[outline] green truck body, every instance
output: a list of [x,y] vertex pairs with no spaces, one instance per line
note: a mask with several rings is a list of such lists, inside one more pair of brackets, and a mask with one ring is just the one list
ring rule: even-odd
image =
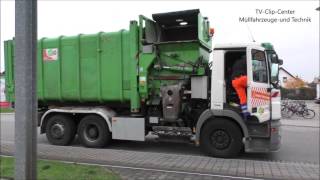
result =
[[[202,17],[199,10],[188,10],[156,14],[152,14],[152,20],[140,15],[138,21],[130,21],[129,29],[112,32],[101,32],[89,35],[65,36],[54,38],[43,38],[38,41],[37,52],[37,77],[38,123],[41,134],[45,132],[49,143],[56,145],[68,145],[77,137],[82,145],[87,147],[100,148],[110,144],[112,139],[122,140],[145,141],[147,134],[151,133],[161,138],[172,138],[194,143],[210,156],[231,158],[239,154],[242,149],[246,152],[266,152],[275,151],[280,148],[280,90],[278,86],[278,73],[280,61],[271,43],[254,44],[236,44],[216,45],[213,51],[211,46],[213,31],[210,27],[208,18]],[[237,104],[239,99],[232,85],[233,64],[241,57],[247,57],[243,62],[247,68],[247,75],[250,86],[247,91],[247,98],[248,106],[242,110]],[[4,42],[6,92],[7,100],[14,103],[15,99],[14,67],[15,39]],[[208,59],[212,50],[214,55],[210,64]],[[243,116],[242,112],[251,112],[249,117]]]
[[[178,12],[188,18],[188,24],[175,29],[176,23],[180,23],[173,19],[174,14],[153,14],[154,20],[150,20],[143,16],[139,16],[139,22],[135,21],[130,22],[129,30],[122,30],[115,32],[102,32],[90,35],[62,36],[55,38],[43,38],[38,41],[37,60],[37,96],[40,105],[51,105],[59,103],[80,104],[88,103],[101,104],[111,103],[126,104],[133,110],[140,109],[141,102],[148,103],[160,96],[160,86],[164,84],[168,85],[175,84],[179,81],[187,81],[191,75],[204,75],[207,68],[211,46],[211,38],[208,33],[209,23],[206,18],[202,17],[198,9]],[[7,100],[14,103],[14,39],[4,42],[5,54]],[[180,31],[191,31],[185,36],[179,36]],[[152,41],[153,46],[149,45]]]

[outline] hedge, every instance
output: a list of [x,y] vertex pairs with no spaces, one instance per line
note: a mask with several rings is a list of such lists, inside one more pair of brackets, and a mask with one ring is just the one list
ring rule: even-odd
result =
[[314,100],[316,97],[316,90],[315,88],[311,88],[303,87],[301,88],[291,89],[281,88],[281,98],[284,99],[301,100]]

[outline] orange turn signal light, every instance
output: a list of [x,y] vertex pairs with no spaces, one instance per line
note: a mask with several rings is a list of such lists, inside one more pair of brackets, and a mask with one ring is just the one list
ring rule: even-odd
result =
[[214,34],[214,28],[209,28],[209,35],[212,37]]

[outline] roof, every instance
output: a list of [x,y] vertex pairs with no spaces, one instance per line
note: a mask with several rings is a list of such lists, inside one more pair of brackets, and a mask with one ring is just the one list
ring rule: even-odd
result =
[[280,66],[279,71],[282,70],[284,71],[292,77],[295,78],[297,78],[285,69],[282,67],[281,68]]

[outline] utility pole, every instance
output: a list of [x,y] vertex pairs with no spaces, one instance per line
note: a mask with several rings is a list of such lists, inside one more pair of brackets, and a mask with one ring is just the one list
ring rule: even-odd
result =
[[36,85],[36,55],[37,47],[36,49],[37,41],[37,0],[15,0],[15,57],[14,61],[15,93],[15,179],[20,180],[33,180],[37,179],[36,167],[37,153],[37,110]]
[[[319,99],[320,99],[320,73],[316,79],[316,84],[317,82],[316,89],[317,92],[316,95],[317,93],[316,98]],[[319,7],[315,9],[318,11],[320,11],[320,7]],[[319,64],[319,70],[320,68],[320,62]]]

